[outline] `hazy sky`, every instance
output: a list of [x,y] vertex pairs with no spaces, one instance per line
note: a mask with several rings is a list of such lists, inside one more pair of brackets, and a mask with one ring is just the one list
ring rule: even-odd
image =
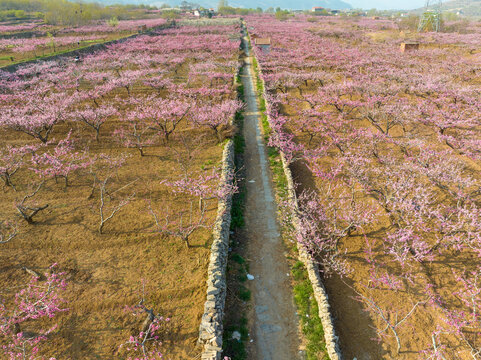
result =
[[368,9],[372,8],[383,9],[412,9],[421,7],[425,5],[425,0],[383,0],[347,0],[353,7],[358,8],[364,8]]

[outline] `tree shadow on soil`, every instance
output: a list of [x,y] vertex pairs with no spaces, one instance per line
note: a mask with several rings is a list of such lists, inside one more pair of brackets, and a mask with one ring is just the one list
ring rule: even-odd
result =
[[364,311],[361,303],[355,300],[356,295],[352,289],[353,282],[348,279],[341,279],[338,275],[334,275],[329,278],[323,280],[329,297],[329,303],[331,307],[331,313],[334,318],[334,324],[339,340],[341,351],[345,359],[371,360],[386,358],[388,352],[383,349],[381,343],[375,340],[377,335],[373,328],[374,326],[367,312]]
[[[361,303],[355,300],[356,295],[352,289],[354,283],[347,278],[341,279],[337,274],[323,280],[329,297],[329,303],[331,307],[331,313],[334,318],[336,334],[339,336],[340,347],[345,359],[372,360],[385,358],[387,352],[382,348],[382,344],[375,340],[377,335],[374,329],[374,325],[367,312],[364,311]],[[298,161],[290,165],[293,176],[294,182],[299,184],[296,190],[298,195],[305,190],[317,191],[314,179],[310,171],[304,162]],[[374,233],[370,235],[380,235]]]

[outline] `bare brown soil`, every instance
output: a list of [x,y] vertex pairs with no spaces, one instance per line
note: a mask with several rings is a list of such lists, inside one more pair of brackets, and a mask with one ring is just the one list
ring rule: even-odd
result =
[[[388,216],[376,203],[375,198],[365,198],[364,200],[377,208],[377,216],[375,221],[361,232],[356,232],[342,240],[341,247],[351,269],[350,274],[343,278],[333,275],[324,278],[330,301],[343,355],[348,359],[368,360],[381,359],[418,359],[418,352],[426,348],[430,341],[431,332],[440,320],[440,315],[427,304],[421,305],[399,330],[402,347],[401,353],[397,354],[395,338],[389,333],[380,340],[376,333],[387,325],[378,317],[368,313],[358,300],[355,290],[374,293],[376,301],[385,308],[393,309],[392,319],[397,312],[400,318],[409,311],[417,301],[423,301],[426,297],[422,287],[429,282],[435,285],[437,294],[450,301],[450,306],[460,306],[452,292],[458,290],[449,279],[453,270],[460,273],[465,269],[475,266],[477,258],[473,253],[454,252],[449,256],[430,263],[419,264],[413,271],[418,276],[414,292],[399,292],[395,294],[388,291],[361,288],[370,276],[370,269],[365,260],[366,241],[375,241],[376,258],[382,262],[384,255],[380,243],[391,226]],[[314,177],[303,163],[297,162],[291,166],[295,180],[300,183],[299,194],[305,189],[315,190],[321,193],[325,187],[325,183]],[[449,345],[452,350],[453,359],[460,358],[453,352],[459,349],[460,345],[455,338],[451,338]],[[402,271],[396,263],[386,264],[392,273],[401,275]],[[439,191],[439,201],[450,201],[446,195]],[[306,145],[307,139],[300,134],[297,139]],[[467,167],[474,166],[468,160]],[[336,158],[326,159],[326,163]],[[425,186],[433,186],[426,181]],[[370,126],[367,122],[363,126]]]
[[[205,295],[205,282],[210,251],[211,233],[209,229],[198,230],[190,239],[191,246],[188,250],[182,240],[156,233],[152,216],[148,213],[146,200],[151,200],[153,208],[159,212],[167,206],[173,211],[186,208],[191,199],[184,196],[173,196],[171,190],[160,184],[161,180],[178,180],[181,174],[174,150],[185,151],[180,139],[182,135],[197,151],[189,166],[189,170],[210,170],[220,163],[223,147],[211,132],[193,129],[184,124],[176,135],[165,145],[160,144],[146,149],[146,156],[140,157],[138,151],[121,147],[111,136],[113,129],[120,127],[119,122],[111,120],[102,127],[99,145],[95,142],[93,133],[80,124],[67,123],[57,127],[51,138],[63,139],[70,128],[74,129],[72,136],[79,145],[89,143],[91,154],[129,155],[124,166],[112,180],[111,189],[115,191],[126,185],[130,185],[112,195],[112,201],[107,201],[107,208],[135,192],[135,198],[107,223],[102,235],[98,234],[99,214],[99,192],[97,188],[90,197],[93,178],[85,171],[81,171],[71,177],[67,189],[63,181],[49,180],[41,190],[36,201],[40,204],[48,203],[49,207],[35,217],[35,224],[29,225],[16,215],[13,202],[28,192],[28,184],[39,179],[29,172],[21,172],[13,178],[17,191],[3,186],[0,198],[1,219],[18,218],[19,236],[0,248],[0,270],[1,296],[7,299],[21,286],[28,282],[30,276],[21,268],[26,267],[42,273],[53,263],[58,263],[57,271],[66,273],[68,288],[62,296],[66,299],[68,312],[60,314],[48,324],[58,323],[58,331],[51,335],[47,345],[43,345],[42,354],[62,359],[101,359],[124,358],[118,352],[119,345],[127,341],[130,335],[138,334],[143,318],[137,318],[123,308],[139,303],[141,298],[142,280],[145,281],[145,304],[171,320],[162,332],[163,352],[169,359],[192,359],[199,353],[196,344]],[[12,131],[0,132],[0,146],[36,143],[28,136]],[[210,221],[216,217],[216,204],[211,202],[207,214]]]
[[[120,343],[128,338],[130,328],[135,328],[139,321],[123,311],[124,306],[136,304],[140,300],[141,279],[146,280],[146,301],[165,316],[172,318],[166,338],[166,352],[174,359],[190,358],[194,355],[198,324],[202,313],[204,296],[204,283],[208,263],[210,234],[208,230],[201,231],[191,238],[191,248],[187,249],[181,240],[166,237],[152,232],[153,221],[146,209],[145,199],[151,199],[157,208],[162,205],[161,200],[170,197],[167,190],[158,184],[161,179],[176,179],[175,164],[168,161],[169,153],[165,148],[148,148],[149,155],[141,158],[134,152],[114,183],[119,185],[140,179],[130,188],[136,192],[136,200],[124,208],[105,228],[105,234],[99,235],[97,231],[98,217],[98,193],[92,201],[87,199],[91,191],[85,178],[75,177],[67,190],[62,183],[49,185],[37,201],[50,204],[47,212],[38,215],[37,223],[33,225],[21,224],[20,236],[9,244],[4,245],[0,254],[2,269],[0,273],[1,282],[11,287],[27,281],[28,276],[20,269],[24,266],[40,271],[56,261],[59,271],[66,271],[69,285],[65,297],[68,303],[69,312],[58,316],[59,334],[54,336],[49,350],[55,349],[54,354],[60,358],[111,358]],[[211,141],[206,141],[202,152],[195,160],[193,166],[199,167],[209,162],[218,163],[222,148]],[[2,198],[3,215],[14,215],[12,204],[17,194],[8,189]],[[170,206],[181,207],[185,204],[178,198]],[[113,153],[126,151],[113,146],[109,152]],[[210,208],[209,216],[215,216],[216,208]]]

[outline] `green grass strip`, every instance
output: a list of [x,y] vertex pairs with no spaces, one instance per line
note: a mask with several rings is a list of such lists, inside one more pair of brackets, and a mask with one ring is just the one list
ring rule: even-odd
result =
[[[291,270],[294,281],[293,293],[296,306],[298,311],[302,332],[306,341],[306,346],[305,351],[307,360],[329,360],[324,340],[324,333],[317,302],[314,296],[312,285],[308,277],[308,274],[302,262],[298,261],[293,265]],[[268,154],[277,196],[282,200],[288,200],[288,184],[280,156],[279,152],[276,148],[268,147]],[[271,131],[266,112],[266,103],[263,96],[264,92],[263,84],[260,78],[259,68],[257,60],[253,55],[253,64],[256,81],[256,86],[259,99],[259,110],[261,113],[261,117],[264,136],[268,139]],[[297,247],[294,243],[292,250],[297,253]],[[283,235],[286,236],[286,229],[283,229]]]
[[318,359],[328,360],[327,350],[324,341],[324,333],[321,318],[320,320],[318,305],[315,299],[312,286],[308,277],[308,274],[302,262],[297,261],[291,270],[295,284],[293,290],[295,303],[297,307],[302,331],[307,342],[305,351],[307,360],[320,360]]

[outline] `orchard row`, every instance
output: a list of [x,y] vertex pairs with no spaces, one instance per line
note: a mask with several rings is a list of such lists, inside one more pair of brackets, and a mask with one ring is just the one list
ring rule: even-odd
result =
[[[234,186],[218,186],[223,141],[234,133],[232,119],[242,105],[237,99],[235,79],[239,66],[240,24],[231,20],[231,25],[189,26],[167,29],[154,34],[136,37],[83,57],[79,63],[67,58],[22,66],[14,73],[0,72],[0,132],[0,176],[4,183],[0,224],[1,262],[10,268],[2,274],[2,283],[9,283],[4,303],[0,309],[0,342],[7,357],[13,359],[39,356],[84,357],[92,352],[108,357],[120,353],[147,359],[160,357],[160,340],[170,342],[169,355],[175,358],[185,358],[192,355],[195,334],[202,311],[204,279],[210,238],[218,201],[236,190]],[[20,266],[37,269],[48,269],[48,263],[56,262],[58,270],[36,279],[22,291],[14,290],[25,282],[22,276],[15,276]],[[70,337],[92,334],[82,340],[86,344],[80,353],[72,353]],[[141,303],[126,314],[120,309],[140,299]],[[146,318],[142,326],[128,313]],[[59,324],[56,330],[47,319],[55,316]],[[83,319],[75,330],[70,325],[75,318]],[[142,295],[134,293],[142,278]],[[174,318],[166,325],[166,312]],[[170,332],[164,329],[170,326],[180,330]],[[61,303],[68,301],[69,312]],[[191,275],[183,280],[185,270]],[[128,334],[130,327],[138,330]],[[106,294],[118,294],[112,299]],[[116,248],[110,256],[109,248]]]
[[[471,46],[479,44],[479,34],[423,34],[422,38],[434,37],[437,47],[422,43],[420,51],[399,53],[400,36],[395,23],[385,20],[350,20],[328,18],[311,22],[300,16],[288,22],[280,22],[268,17],[252,17],[247,20],[251,36],[270,37],[272,44],[268,50],[254,47],[265,89],[271,132],[270,144],[283,152],[299,183],[299,202],[300,231],[291,235],[316,257],[322,266],[338,320],[341,343],[348,357],[359,356],[359,348],[351,341],[360,332],[383,340],[382,346],[369,345],[372,358],[412,358],[413,351],[420,359],[481,358],[479,307],[481,300],[481,290],[479,258],[481,254],[481,183],[480,170],[481,56],[471,51]],[[372,334],[351,318],[365,316],[354,300],[346,305],[345,297],[354,297],[368,313],[368,320],[375,330]],[[359,308],[356,314],[346,309]],[[336,300],[345,305],[336,308]]]

